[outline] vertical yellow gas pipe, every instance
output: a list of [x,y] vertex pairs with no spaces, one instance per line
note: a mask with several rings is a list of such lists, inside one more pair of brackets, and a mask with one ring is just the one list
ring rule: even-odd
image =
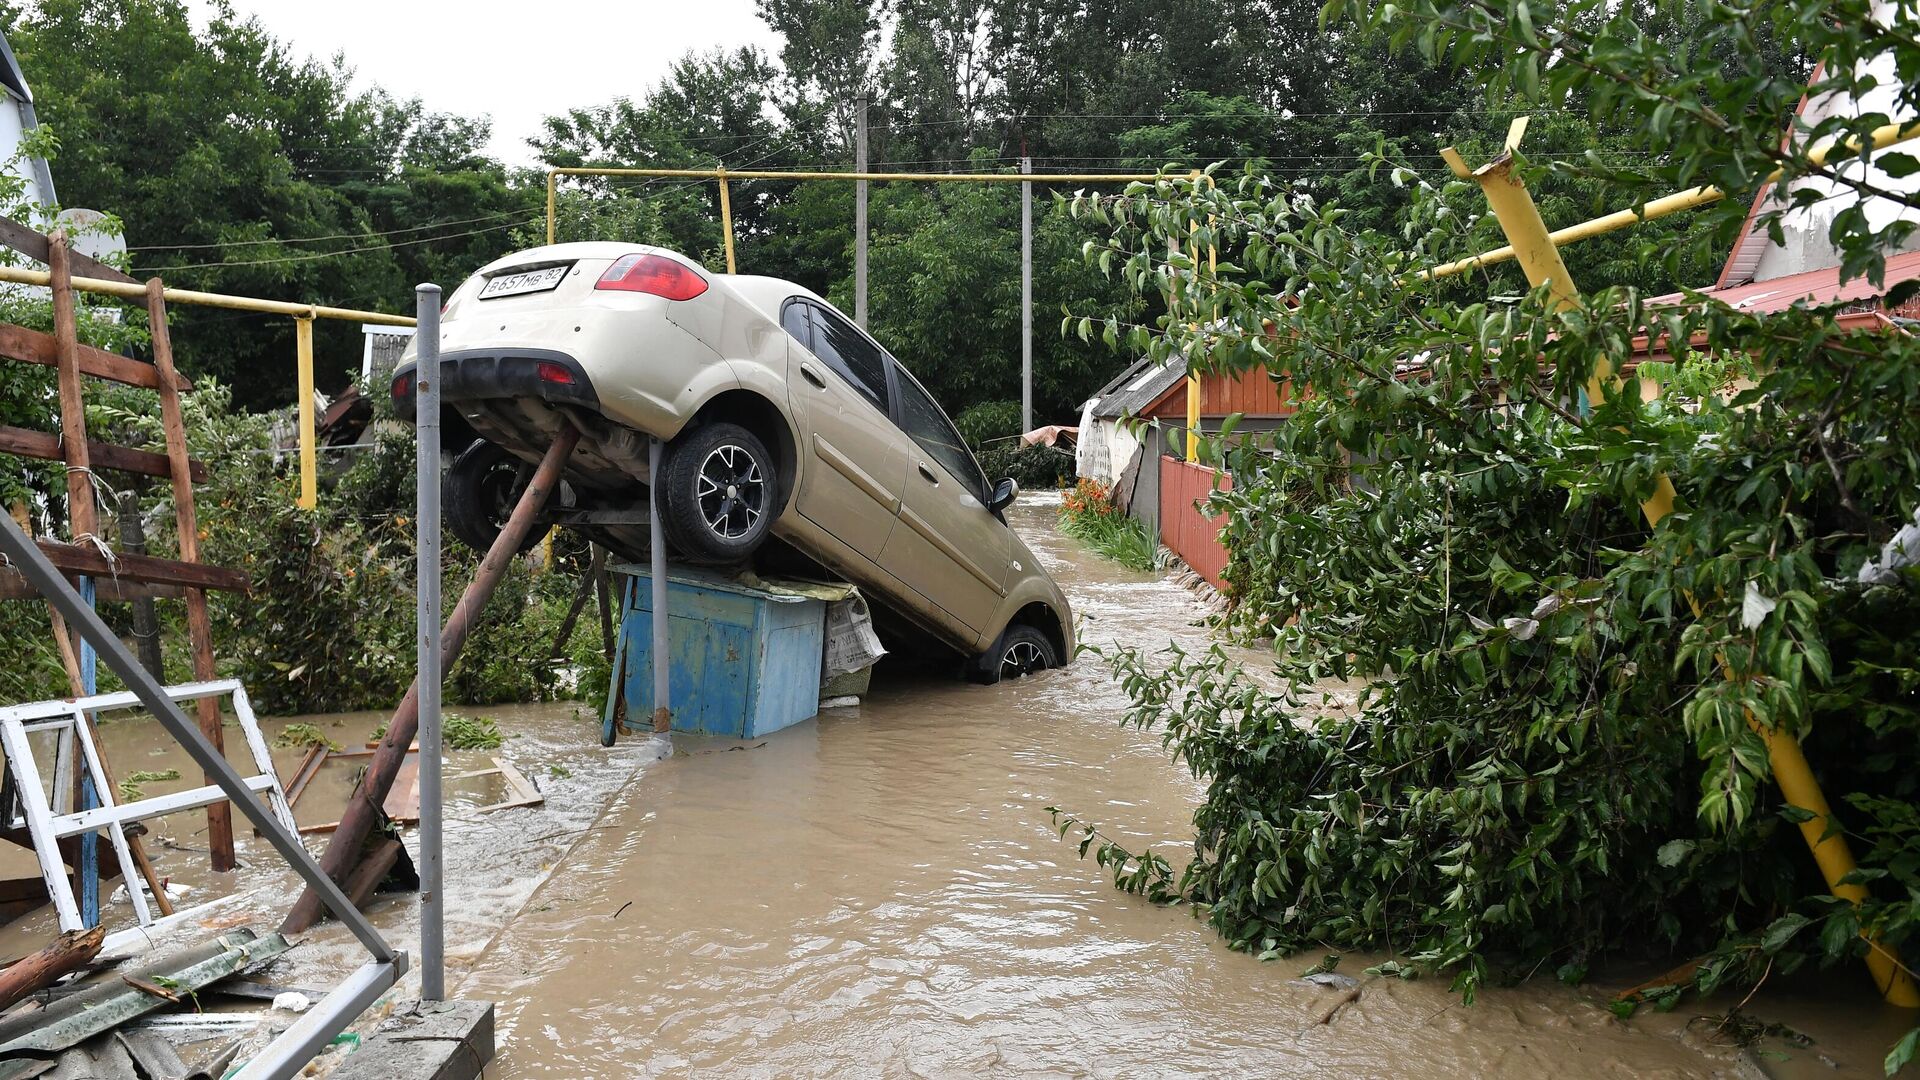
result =
[[[1511,172],[1511,155],[1525,132],[1527,117],[1519,117],[1511,125],[1503,155],[1477,170],[1470,170],[1452,146],[1440,154],[1457,176],[1478,182],[1531,285],[1547,284],[1562,309],[1580,305],[1579,293],[1524,183]],[[1797,739],[1763,724],[1749,712],[1748,724],[1767,744],[1773,775],[1788,802],[1814,815],[1799,827],[1833,895],[1858,905],[1869,895],[1863,886],[1842,881],[1856,866],[1847,841],[1837,829],[1827,836],[1831,811]],[[1870,948],[1865,960],[1876,986],[1889,1003],[1904,1007],[1920,1007],[1920,991],[1892,954],[1874,938],[1867,936]],[[1675,492],[1669,478],[1661,475],[1655,494],[1641,505],[1651,526],[1672,512]],[[1609,361],[1601,360],[1586,387],[1590,401],[1597,404],[1608,388],[1617,390],[1621,384]]]
[[313,340],[313,315],[296,317],[296,341],[300,491],[296,505],[305,509],[317,508],[317,440],[314,401]]
[[557,173],[550,169],[546,178],[546,195],[547,199],[546,218],[546,241],[549,246],[556,243],[557,220],[556,213],[556,189]]
[[[1202,407],[1202,385],[1189,357],[1186,390],[1186,448],[1185,460],[1190,463],[1197,463],[1199,458],[1200,430]],[[1208,249],[1208,262],[1210,277],[1217,272],[1217,246],[1210,243]],[[1203,175],[1197,170],[1190,174],[1197,187]],[[1190,232],[1197,232],[1197,220],[1189,220]],[[1210,304],[1209,311],[1212,316],[1217,317],[1217,311]],[[1207,176],[1208,187],[1212,186],[1211,178]],[[1210,226],[1215,220],[1210,216]]]
[[721,217],[726,268],[728,274],[736,274],[734,235],[731,211],[729,186],[724,170],[720,170],[718,180]]

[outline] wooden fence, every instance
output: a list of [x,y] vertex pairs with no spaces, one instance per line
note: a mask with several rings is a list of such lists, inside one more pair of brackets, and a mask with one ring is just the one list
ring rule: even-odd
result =
[[1160,542],[1216,588],[1224,588],[1227,551],[1219,536],[1225,517],[1208,518],[1195,504],[1204,502],[1215,489],[1232,490],[1232,475],[1162,455],[1159,494]]

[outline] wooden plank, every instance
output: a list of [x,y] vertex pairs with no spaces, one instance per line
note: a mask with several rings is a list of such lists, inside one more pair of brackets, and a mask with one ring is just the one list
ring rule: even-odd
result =
[[[148,389],[159,389],[161,376],[153,365],[111,353],[79,342],[76,352],[82,374]],[[11,324],[0,323],[0,358],[50,367],[57,366],[56,343],[52,335]],[[175,374],[176,389],[191,390],[191,384]]]
[[155,557],[118,553],[110,558],[92,545],[75,545],[39,540],[38,545],[55,567],[69,574],[87,574],[103,580],[109,578],[127,581],[186,586],[192,589],[217,589],[225,591],[246,592],[250,587],[248,575],[241,571]]
[[69,537],[77,543],[93,538],[100,539],[92,486],[91,465],[84,410],[84,391],[78,359],[77,320],[65,239],[55,237],[50,244],[49,260],[62,442],[66,456],[68,496],[67,518]]
[[[169,475],[169,461],[165,454],[124,447],[88,439],[88,453],[95,467],[148,476],[163,477]],[[16,427],[0,425],[0,452],[41,460],[64,461],[60,436]],[[194,482],[205,482],[207,475],[204,463],[190,460],[189,466]]]
[[311,744],[308,752],[296,766],[291,778],[282,778],[282,787],[290,807],[295,806],[308,785],[321,768],[328,754],[327,746],[320,743]]
[[514,794],[514,798],[478,809],[477,813],[516,807],[544,804],[545,797],[522,773],[503,758],[493,757],[491,759],[508,786]]
[[[184,588],[177,586],[105,579],[96,581],[97,599],[102,602],[128,602],[144,599],[178,599],[185,595]],[[0,601],[19,600],[41,600],[41,596],[16,569],[0,566]]]
[[[44,264],[50,262],[50,238],[37,230],[0,215],[0,242]],[[116,268],[77,251],[69,250],[72,270],[79,276],[117,281],[126,284],[138,284],[137,280]]]
[[[171,344],[163,282],[157,276],[147,282],[147,303],[155,370],[162,376],[158,387],[182,562],[192,564],[199,562],[197,521],[191,470]],[[192,589],[187,594],[188,626],[195,679],[208,680],[217,676],[204,590]],[[236,867],[230,806],[222,803],[207,807],[210,861],[215,872],[225,872]],[[215,750],[224,752],[224,736],[217,703],[210,699],[199,702],[196,720],[201,732]]]

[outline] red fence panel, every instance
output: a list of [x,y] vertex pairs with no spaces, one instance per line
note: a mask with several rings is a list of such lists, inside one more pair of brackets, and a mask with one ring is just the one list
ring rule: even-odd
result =
[[1224,516],[1208,519],[1195,504],[1204,502],[1215,489],[1232,490],[1232,475],[1170,457],[1162,456],[1159,495],[1161,542],[1216,588],[1224,588],[1227,551],[1219,536],[1225,522]]

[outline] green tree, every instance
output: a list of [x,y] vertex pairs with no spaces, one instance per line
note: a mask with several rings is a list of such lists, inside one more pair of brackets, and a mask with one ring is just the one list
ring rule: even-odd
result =
[[[385,310],[404,309],[420,272],[453,275],[459,262],[497,253],[513,223],[501,187],[499,168],[472,155],[474,128],[373,91],[354,96],[346,67],[302,59],[223,2],[216,4],[205,32],[196,34],[183,4],[170,0],[50,0],[27,7],[7,6],[0,20],[34,88],[41,117],[70,143],[57,182],[65,201],[111,211],[123,219],[136,273],[162,275],[175,286]],[[241,403],[258,407],[292,400],[292,330],[287,320],[180,306],[173,313],[181,362],[189,371],[230,380]],[[351,324],[321,323],[316,334],[321,386],[336,389],[358,361],[358,332]],[[377,217],[361,199],[368,189],[390,183],[418,194],[399,223]],[[401,179],[409,156],[452,186],[431,193],[424,178]],[[472,201],[446,207],[428,201],[433,194],[453,194],[465,185]],[[403,262],[395,251],[434,249],[447,260]]]

